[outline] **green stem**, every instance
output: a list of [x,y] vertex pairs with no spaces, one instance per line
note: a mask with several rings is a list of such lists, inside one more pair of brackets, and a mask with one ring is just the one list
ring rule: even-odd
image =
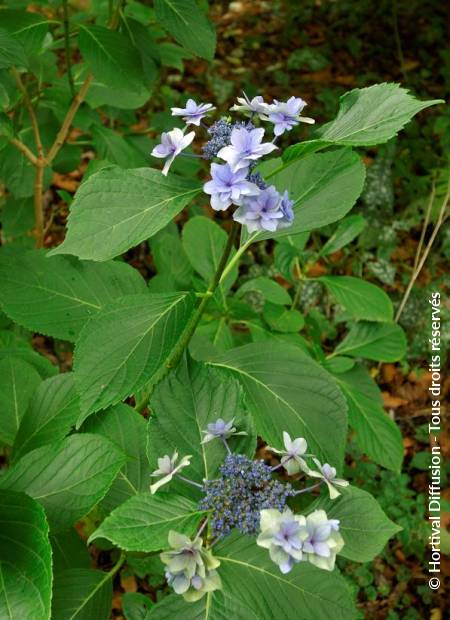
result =
[[66,63],[67,73],[71,94],[73,98],[75,95],[75,88],[73,76],[72,71],[71,59],[70,44],[70,27],[68,5],[68,0],[63,0],[63,22],[64,30],[65,52],[65,57]]
[[195,311],[192,315],[181,336],[165,364],[152,380],[150,385],[139,402],[136,403],[135,409],[140,412],[146,408],[154,388],[167,374],[169,371],[177,366],[181,359],[185,350],[188,346],[210,299],[214,294],[222,279],[221,277],[223,273],[234,244],[239,228],[238,222],[233,222],[228,238],[227,242],[213,278]]
[[243,254],[246,250],[255,240],[259,233],[257,232],[251,235],[244,244],[239,247],[237,251],[228,263],[224,269],[220,277],[219,284],[223,282],[230,272],[240,259]]
[[296,257],[296,267],[298,272],[299,278],[299,279],[294,297],[291,307],[291,310],[296,309],[299,303],[302,289],[303,287],[303,279],[301,276],[301,270],[300,263],[298,257]]

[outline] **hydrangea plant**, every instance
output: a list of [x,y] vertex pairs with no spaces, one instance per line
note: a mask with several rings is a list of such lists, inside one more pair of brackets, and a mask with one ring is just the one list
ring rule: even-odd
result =
[[[80,186],[71,204],[65,240],[50,250],[12,248],[0,255],[0,300],[5,317],[26,329],[74,344],[73,371],[62,373],[20,337],[21,330],[4,330],[0,361],[5,417],[0,430],[9,464],[0,478],[0,517],[6,528],[0,562],[6,596],[0,597],[0,616],[10,617],[9,604],[20,617],[66,617],[94,610],[99,618],[109,615],[113,576],[125,565],[150,572],[157,581],[158,602],[147,612],[148,619],[197,618],[352,620],[356,615],[353,598],[335,565],[337,556],[369,563],[397,530],[370,494],[347,483],[344,472],[349,425],[366,457],[395,472],[400,468],[404,450],[399,429],[384,411],[378,388],[359,360],[396,361],[405,353],[404,333],[393,321],[393,303],[383,291],[362,279],[345,275],[308,276],[311,264],[350,242],[363,228],[361,216],[347,216],[363,189],[365,166],[355,149],[388,141],[419,111],[437,102],[420,102],[396,84],[379,84],[343,95],[337,117],[303,140],[300,131],[315,121],[303,115],[306,101],[295,95],[281,101],[245,94],[228,110],[183,94],[172,105],[173,122],[153,144],[152,167],[123,167],[104,160]],[[105,45],[114,61],[107,78],[116,87],[116,66],[126,76],[137,51],[112,19],[111,28],[82,25],[82,51],[95,75]],[[37,168],[36,213],[42,214],[42,178],[55,158],[94,76],[88,73],[50,152],[34,152],[7,127],[6,142]],[[347,333],[332,351],[323,344],[322,331],[330,328],[326,317],[300,312],[305,283],[320,286],[317,295],[345,317]],[[270,240],[276,270],[239,278],[240,261],[253,244]],[[191,52],[212,56],[190,32],[181,32],[170,2],[155,1],[157,19]],[[71,528],[83,518],[91,544],[108,550],[115,563],[108,572],[92,570],[85,546]],[[147,282],[137,270],[117,257],[149,240],[155,274]],[[28,23],[38,34],[41,22],[28,12],[21,27],[3,36],[22,68],[28,63],[19,46],[35,41],[18,37]],[[329,225],[334,232],[321,250],[305,250],[311,230]],[[195,200],[195,215],[187,218],[180,233],[174,219]],[[208,23],[194,2],[191,9],[211,36]],[[24,387],[23,403],[13,399],[18,380]],[[41,247],[45,232],[41,219],[35,235]],[[119,53],[125,46],[129,53],[124,67]],[[10,22],[18,16],[4,9]],[[133,22],[129,32],[143,32]],[[183,17],[189,23],[193,16],[184,10]]]

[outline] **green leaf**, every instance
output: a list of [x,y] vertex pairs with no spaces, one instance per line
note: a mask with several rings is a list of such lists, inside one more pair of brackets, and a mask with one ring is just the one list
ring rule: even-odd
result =
[[8,445],[12,445],[16,436],[21,421],[31,401],[34,391],[41,382],[41,378],[37,371],[27,362],[19,358],[13,357],[8,357],[0,361],[0,417],[1,421],[0,430],[0,440]]
[[[184,250],[194,270],[201,275],[207,284],[210,283],[217,269],[221,257],[227,242],[227,234],[221,227],[212,220],[203,216],[196,216],[188,220],[183,229],[182,238],[182,242]],[[225,279],[221,287],[225,293],[229,290],[236,279],[238,274],[237,266],[231,270],[229,275]],[[231,256],[235,253],[233,250]]]
[[58,256],[47,258],[44,251],[31,250],[15,254],[12,261],[9,256],[0,256],[0,299],[4,312],[16,322],[33,331],[74,342],[85,323],[107,304],[122,296],[146,291],[146,285],[139,272],[126,264],[112,261],[102,264],[78,260],[72,257]]
[[403,456],[403,444],[401,432],[395,423],[384,410],[381,395],[377,386],[363,368],[356,366],[351,370],[335,376],[346,398],[348,406],[349,423],[356,433],[357,442],[361,449],[373,460],[383,466],[393,471],[400,472]]
[[317,279],[323,283],[332,294],[336,300],[347,312],[352,318],[370,321],[390,322],[393,318],[393,308],[391,300],[385,292],[380,288],[362,279],[349,276],[323,276]]
[[175,39],[179,43],[190,52],[211,61],[214,56],[216,44],[216,36],[214,28],[200,8],[195,0],[155,0],[155,7],[157,20]]
[[[249,435],[233,437],[229,440],[232,451],[252,457],[256,448],[256,437],[250,417],[243,407],[243,396],[242,389],[237,380],[220,371],[201,363],[182,364],[162,382],[156,388],[151,398],[152,414],[148,424],[148,458],[152,469],[156,469],[158,457],[178,451],[181,456],[193,455],[189,469],[189,478],[199,483],[203,482],[204,478],[210,479],[214,478],[226,455],[225,447],[219,439],[201,445],[207,425],[221,418],[228,422],[235,417],[234,425],[238,431],[245,431]],[[186,484],[173,481],[170,487],[176,487],[178,492],[186,492]],[[193,492],[189,487],[189,496]]]
[[412,117],[423,109],[439,103],[445,103],[441,100],[419,101],[396,83],[383,83],[360,89],[355,89],[343,95],[340,100],[340,106],[337,118],[323,126],[316,132],[318,139],[293,145],[284,151],[283,158],[286,162],[294,161],[307,154],[331,145],[370,146],[386,142],[393,137],[410,121]]
[[333,378],[314,361],[298,348],[288,344],[267,341],[246,345],[229,351],[214,359],[211,363],[215,366],[228,369],[243,385],[247,398],[246,402],[253,416],[258,434],[272,446],[282,447],[282,432],[286,431],[293,437],[303,437],[307,439],[311,451],[320,459],[340,469],[343,459],[347,430],[346,406],[345,401]]
[[284,333],[294,333],[300,331],[303,327],[305,322],[302,314],[297,309],[290,309],[273,304],[269,302],[265,303],[263,315],[265,320],[273,330]]
[[80,537],[75,528],[71,528],[62,532],[50,535],[50,540],[52,547],[53,573],[55,574],[64,570],[74,568],[91,568],[91,559],[86,544]]
[[186,602],[181,596],[174,594],[163,598],[150,612],[143,620],[167,620],[171,618],[185,620],[260,620],[253,610],[245,603],[236,599],[230,591],[218,590],[207,594],[197,602]]
[[176,223],[172,222],[169,225],[154,235],[150,241],[151,254],[156,268],[159,275],[163,277],[164,281],[170,279],[174,281],[176,285],[187,287],[190,285],[193,272],[181,242]]
[[26,67],[28,63],[23,46],[20,41],[10,34],[3,28],[0,28],[0,69],[8,68],[13,66],[20,67]]
[[239,298],[250,292],[258,292],[263,296],[265,300],[271,302],[272,304],[285,305],[292,303],[291,297],[285,288],[273,280],[265,276],[261,276],[247,281],[237,290],[236,295]]
[[95,620],[109,620],[111,611],[112,587],[111,576],[107,573],[97,570],[82,568],[72,568],[55,573],[54,589],[52,603],[52,620]]
[[147,596],[138,592],[127,592],[122,597],[122,608],[126,620],[150,620],[150,609],[154,606],[154,602]]
[[16,200],[10,195],[6,200],[1,212],[2,233],[8,238],[14,238],[22,235],[33,228],[35,221],[33,202],[32,198],[24,198]]
[[21,43],[27,55],[31,56],[40,52],[48,30],[48,20],[40,14],[22,10],[2,9],[1,14],[1,27],[5,30]]
[[62,245],[51,251],[50,254],[73,254],[81,258],[103,261],[115,257],[152,236],[167,225],[192,199],[200,190],[197,182],[190,181],[171,175],[167,179],[157,170],[147,168],[126,170],[116,167],[102,169],[88,178],[80,187],[71,206],[66,238]]
[[18,338],[12,332],[4,331],[0,331],[0,361],[11,358],[19,358],[32,366],[40,375],[44,379],[56,375],[58,371],[57,367],[52,364],[47,358],[34,351],[28,343]]
[[358,488],[350,486],[342,491],[340,496],[334,500],[323,497],[313,504],[314,509],[319,508],[324,509],[330,519],[338,519],[340,523],[339,530],[344,539],[345,544],[341,551],[340,555],[356,562],[369,562],[382,551],[389,538],[402,529],[390,520],[383,511],[378,503],[372,495]]
[[104,411],[99,412],[90,416],[83,426],[82,431],[96,434],[105,437],[118,446],[128,458],[108,492],[102,501],[102,506],[109,512],[124,502],[130,497],[149,488],[151,468],[148,462],[146,450],[147,421],[132,408],[127,405],[121,403]]
[[73,435],[61,441],[38,448],[25,455],[0,478],[0,489],[12,489],[25,492],[44,506],[50,524],[55,530],[67,528],[89,512],[106,493],[124,462],[125,456],[116,446],[104,438],[93,435]]
[[153,552],[168,548],[168,534],[170,530],[179,531],[189,536],[194,533],[199,522],[206,513],[198,509],[197,503],[184,497],[165,493],[154,495],[147,492],[132,497],[112,512],[89,538],[89,543],[99,538],[105,538],[126,551]]
[[79,48],[88,67],[97,79],[110,87],[123,88],[124,86],[130,90],[140,92],[144,77],[141,59],[137,50],[126,36],[116,31],[97,25],[86,26],[80,23],[80,30],[78,38]]
[[99,125],[92,128],[93,144],[98,156],[102,159],[107,160],[123,168],[136,168],[144,166],[148,163],[148,158],[123,136],[119,134],[115,130]]
[[77,424],[79,427],[89,414],[116,403],[135,393],[149,383],[154,375],[165,363],[180,337],[193,309],[194,301],[192,294],[186,293],[173,293],[175,294],[131,295],[123,298],[105,308],[85,326],[80,335],[75,352],[75,378],[81,401],[81,414]]
[[367,222],[362,215],[349,215],[340,222],[335,232],[328,240],[322,248],[319,253],[320,256],[326,256],[338,251],[356,238],[366,226]]
[[44,511],[40,505],[25,494],[1,490],[0,495],[0,617],[11,620],[15,619],[36,618],[50,620],[50,609],[52,585],[52,554],[48,536],[48,526]]
[[356,616],[353,598],[345,581],[337,571],[331,572],[322,570],[306,562],[297,564],[290,573],[283,575],[276,564],[272,563],[268,551],[257,546],[254,538],[234,535],[229,537],[214,548],[214,554],[221,562],[219,569],[224,591],[232,592],[233,596],[252,609],[259,620],[271,620],[278,618],[301,620],[331,620],[353,620]]
[[377,361],[388,362],[398,361],[405,356],[407,344],[405,334],[402,328],[396,324],[382,323],[358,322],[351,329],[345,338],[338,346],[335,351],[335,354],[345,355],[355,357],[361,357]]
[[[322,154],[313,154],[303,160],[284,167],[280,159],[271,161],[260,167],[263,176],[281,192],[288,190],[290,197],[294,202],[293,206],[295,217],[292,226],[273,233],[266,233],[258,235],[258,239],[277,238],[295,235],[300,232],[316,229],[336,221],[344,217],[353,206],[362,192],[365,176],[365,168],[359,156],[347,147]],[[265,174],[266,169],[269,174]]]
[[361,89],[355,89],[344,94],[340,100],[340,107],[336,119],[321,127],[319,131],[320,139],[343,145],[358,146],[370,146],[386,142],[397,134],[411,119],[415,114],[428,107],[445,101],[439,100],[419,101],[405,89],[394,83],[384,83]]
[[41,383],[35,392],[27,413],[21,421],[14,444],[12,456],[15,461],[32,450],[62,439],[67,435],[79,416],[79,398],[75,388],[74,377],[73,373],[69,372],[46,379]]

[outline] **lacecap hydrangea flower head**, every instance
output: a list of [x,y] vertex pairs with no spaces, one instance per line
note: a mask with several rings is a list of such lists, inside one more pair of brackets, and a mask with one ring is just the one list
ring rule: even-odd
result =
[[[208,126],[204,119],[216,109],[211,103],[198,103],[192,99],[188,99],[184,108],[172,107],[172,116],[181,117],[186,124],[186,128],[182,130],[177,128],[162,134],[160,143],[152,151],[153,156],[166,159],[162,172],[166,176],[177,155],[184,155],[212,160],[210,170],[211,179],[204,184],[204,192],[210,196],[210,206],[217,211],[225,211],[232,207],[238,207],[233,214],[233,219],[247,228],[250,233],[272,232],[291,226],[294,220],[293,201],[286,189],[280,193],[276,187],[266,182],[256,167],[263,157],[274,152],[278,147],[275,143],[278,137],[291,130],[301,123],[314,123],[313,119],[301,115],[307,102],[297,97],[290,97],[285,103],[275,100],[271,103],[265,102],[261,95],[250,98],[245,93],[229,111],[243,113],[250,120],[244,121],[234,121],[229,117],[221,118]],[[182,152],[193,142],[195,132],[184,133],[187,126],[206,130],[208,139],[202,146],[202,155]],[[273,128],[273,139],[267,139],[265,128],[256,126],[262,122]]]
[[[198,601],[204,594],[221,588],[220,563],[213,553],[214,544],[235,531],[255,538],[255,544],[267,550],[270,558],[283,574],[288,573],[300,562],[309,562],[321,569],[330,571],[334,569],[336,558],[344,544],[338,519],[330,519],[323,508],[304,514],[296,514],[288,504],[292,497],[327,486],[331,500],[340,495],[336,486],[345,487],[348,482],[336,477],[336,470],[328,464],[322,465],[308,450],[307,442],[303,437],[291,438],[288,432],[283,432],[283,448],[266,447],[280,458],[279,464],[272,466],[260,459],[253,459],[243,454],[234,453],[232,448],[240,437],[247,435],[246,431],[240,429],[234,417],[229,419],[217,418],[200,431],[203,437],[199,441],[199,446],[212,442],[221,443],[224,457],[215,477],[203,480],[202,485],[179,472],[190,467],[190,456],[179,457],[177,451],[158,459],[158,468],[152,475],[160,479],[151,486],[152,494],[176,478],[194,487],[203,495],[198,504],[199,511],[205,513],[202,524],[193,539],[172,530],[167,541],[171,549],[159,555],[165,566],[167,583],[188,601]],[[282,468],[287,475],[297,478],[287,482],[276,475]],[[308,476],[316,480],[311,486],[304,486],[301,479]],[[309,459],[317,468],[311,469]]]

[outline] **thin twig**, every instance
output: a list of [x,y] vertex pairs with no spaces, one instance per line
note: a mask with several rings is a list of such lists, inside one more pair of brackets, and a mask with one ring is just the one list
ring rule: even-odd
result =
[[13,67],[13,73],[18,87],[22,94],[24,102],[29,114],[34,136],[38,156],[41,160],[44,156],[44,153],[40,134],[39,127],[34,109],[30,98],[27,90],[22,80],[19,72]]
[[43,198],[43,183],[45,166],[40,158],[36,165],[35,169],[34,192],[34,203],[35,225],[35,231],[36,245],[38,248],[42,248],[44,244],[44,221]]
[[24,143],[19,140],[15,138],[11,138],[10,143],[14,145],[23,155],[25,155],[33,165],[37,165],[37,158],[34,154]]
[[398,57],[400,65],[400,69],[405,83],[407,82],[407,77],[406,73],[404,56],[399,32],[398,21],[398,11],[397,0],[393,0],[392,7],[393,20],[394,36],[396,44]]
[[61,127],[52,146],[51,147],[46,158],[46,164],[49,165],[54,159],[66,140],[68,134],[73,120],[78,110],[86,95],[93,78],[92,74],[89,74],[84,81],[79,91],[75,96],[72,102]]
[[436,185],[435,180],[433,177],[431,190],[429,200],[427,207],[425,219],[423,225],[419,242],[416,252],[413,268],[413,273],[417,267],[421,254],[426,232],[429,222],[432,206],[434,202],[435,194],[435,189]]
[[395,322],[398,322],[417,278],[419,275],[424,265],[435,240],[441,226],[444,220],[445,211],[450,197],[450,175],[446,193],[441,206],[436,224],[419,262],[411,277],[395,317]]
[[70,47],[70,24],[69,19],[68,0],[63,0],[63,23],[64,29],[65,51],[65,58],[66,62],[67,74],[69,85],[72,97],[75,97],[75,88],[73,76],[72,71],[71,54]]

